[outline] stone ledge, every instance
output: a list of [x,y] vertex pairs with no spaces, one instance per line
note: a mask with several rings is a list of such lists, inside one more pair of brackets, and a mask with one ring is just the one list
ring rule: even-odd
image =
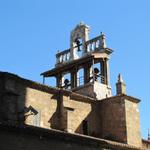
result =
[[119,98],[123,98],[136,103],[139,103],[141,100],[137,98],[124,94],[119,94],[121,95],[118,95],[106,98],[99,101],[98,102],[110,101],[110,102],[114,100],[115,99]]

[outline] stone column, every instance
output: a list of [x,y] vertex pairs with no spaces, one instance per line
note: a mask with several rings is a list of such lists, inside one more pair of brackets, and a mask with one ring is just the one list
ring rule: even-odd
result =
[[[103,84],[110,85],[110,80],[109,69],[109,65],[108,58],[104,58],[101,62],[101,71],[102,79],[101,80]],[[103,78],[104,76],[104,80],[103,82]]]
[[56,78],[57,82],[56,80],[57,83],[57,87],[60,88],[62,85],[62,74],[60,73],[61,74],[57,74]]
[[91,68],[92,64],[90,63],[88,63],[84,68],[84,84],[88,83],[90,80]]
[[109,87],[110,85],[110,74],[109,63],[109,59],[107,57],[105,60],[106,72],[105,70],[106,74],[105,72],[106,79],[106,83]]
[[63,105],[64,98],[63,91],[59,90],[57,94],[57,110],[56,108],[57,117],[58,121],[57,119],[57,124],[56,128],[60,130],[67,131],[67,121],[66,110],[64,108],[64,103]]
[[73,88],[77,87],[77,69],[75,68],[76,69],[72,69],[71,72],[71,88]]
[[102,60],[100,61],[101,67],[100,66],[101,70],[101,83],[105,84],[105,79],[106,81],[105,76],[105,65],[104,60]]

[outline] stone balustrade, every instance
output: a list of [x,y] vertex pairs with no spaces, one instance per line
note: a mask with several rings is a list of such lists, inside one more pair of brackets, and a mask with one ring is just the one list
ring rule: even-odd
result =
[[101,35],[97,37],[90,40],[85,43],[86,47],[85,45],[87,52],[89,52],[99,51],[103,48],[106,48],[106,45],[104,35]]
[[70,60],[71,59],[70,50],[71,49],[67,49],[67,50],[60,52],[56,54],[56,58],[57,62],[56,61],[57,64],[66,62]]
[[[99,51],[104,48],[106,48],[105,36],[106,35],[102,34],[101,35],[94,38],[88,41],[86,41],[83,47],[85,48],[83,50],[85,55],[87,53],[90,52],[94,52]],[[71,50],[74,51],[74,49],[77,49],[77,46],[76,46],[72,49],[68,49],[64,51],[60,52],[59,51],[56,55],[56,64],[61,64],[67,62],[71,60],[71,58],[76,58],[74,57],[75,56],[71,57]],[[80,47],[82,45],[81,43]],[[76,54],[76,51],[75,52]],[[74,52],[73,53],[74,55]]]

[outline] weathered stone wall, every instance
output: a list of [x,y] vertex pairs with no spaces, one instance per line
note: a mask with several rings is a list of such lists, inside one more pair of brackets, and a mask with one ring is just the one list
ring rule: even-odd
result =
[[[19,132],[21,133],[6,131],[0,131],[0,150],[10,150],[8,149],[15,150],[101,150],[100,144],[99,146],[98,144],[96,145],[92,144],[91,142],[91,145],[88,139],[87,141],[81,138],[76,140],[72,137],[68,137],[61,135],[62,136],[57,135],[56,136],[57,132],[56,133],[49,136],[47,132],[47,136],[43,136],[43,133],[41,133],[41,135],[37,133],[23,132],[25,133]],[[35,131],[38,132],[38,131],[39,130]]]
[[[61,100],[59,90],[52,88],[30,81],[20,78],[14,75],[5,74],[5,80],[3,79],[4,82],[3,97],[0,101],[2,105],[0,107],[1,115],[0,119],[3,120],[15,123],[25,124],[43,127],[48,128],[63,129],[69,132],[83,133],[82,124],[83,120],[88,120],[88,129],[89,134],[97,132],[95,128],[91,125],[99,121],[95,121],[95,116],[96,111],[92,110],[92,106],[90,101],[81,96],[73,96],[68,92],[61,92],[63,97]],[[59,105],[60,101],[62,101],[62,106]],[[31,111],[30,109],[31,106]],[[35,115],[34,113],[35,110]]]
[[141,146],[141,137],[140,122],[140,116],[139,111],[138,104],[128,100],[127,98],[125,101],[125,107],[126,117],[125,115],[126,119],[127,135],[128,139],[127,137],[127,142],[128,144],[133,145]]
[[94,94],[94,88],[92,83],[89,83],[89,84],[79,87],[73,89],[74,92],[87,96],[94,98],[96,97],[96,94]]
[[[69,132],[75,132],[82,133],[82,124],[83,120],[87,119],[88,116],[91,112],[91,104],[85,102],[75,101],[74,99],[70,99],[69,97],[65,99],[64,98],[64,103],[63,103],[65,108],[67,109],[67,127]],[[68,109],[71,108],[73,109]]]
[[138,105],[138,101],[133,98],[129,97],[120,96],[116,96],[116,97],[101,101],[100,106],[101,126],[101,134],[102,138],[113,140],[121,142],[130,144],[131,145],[135,145],[139,147],[143,146],[142,145],[141,142],[140,123],[140,119]]
[[101,101],[100,106],[100,110],[101,124],[101,132],[102,138],[104,138],[121,142],[126,143],[127,141],[126,129],[125,112],[125,103],[123,99],[120,99],[120,97],[116,97],[116,98],[108,100]]
[[6,73],[0,76],[0,89],[1,87],[0,96],[0,122],[5,121],[9,123],[19,124],[21,125],[25,124],[37,126],[50,129],[50,128],[63,130],[69,132],[75,133],[79,133],[83,134],[83,121],[86,121],[87,125],[87,129],[86,134],[93,136],[120,142],[127,143],[131,145],[141,146],[140,124],[137,100],[131,97],[132,100],[128,99],[129,96],[125,96],[123,95],[111,97],[100,101],[97,101],[91,98],[67,91],[49,87],[27,80],[11,74]]
[[[54,116],[56,111],[57,105],[57,98],[53,96],[55,95],[53,94],[41,91],[27,87],[26,90],[26,98],[25,96],[26,104],[25,102],[26,107],[32,106],[35,110],[37,110],[40,116],[37,119],[38,122],[39,120],[39,123],[37,123],[37,126],[40,126],[45,128],[56,127],[58,122],[57,117]],[[35,125],[34,122],[34,115],[30,115],[32,116],[27,117],[26,122],[26,124]],[[35,121],[36,123],[36,120]]]
[[146,140],[142,140],[142,146],[145,150],[146,149],[150,150],[150,141]]
[[2,85],[0,86],[4,87],[1,89],[1,93],[0,102],[1,103],[0,108],[1,113],[0,116],[0,120],[4,120],[9,122],[14,121],[12,122],[17,122],[20,120],[18,119],[23,119],[21,113],[22,109],[24,108],[25,90],[24,86],[21,85],[10,77],[6,75],[3,74],[3,76],[1,76]]

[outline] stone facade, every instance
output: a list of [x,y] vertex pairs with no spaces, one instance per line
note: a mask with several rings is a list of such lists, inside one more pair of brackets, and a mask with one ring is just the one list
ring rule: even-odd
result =
[[[50,87],[43,85],[24,79],[12,74],[6,73],[0,73],[1,87],[1,96],[0,103],[1,101],[0,110],[1,114],[0,118],[1,122],[8,122],[12,124],[19,124],[21,125],[26,124],[40,127],[50,129],[57,129],[72,133],[87,134],[87,135],[106,139],[140,147],[141,147],[140,123],[139,120],[138,99],[125,95],[120,95],[108,98],[98,101],[89,97],[68,91]],[[87,125],[87,131],[84,131],[83,126],[83,121],[86,121]]]
[[144,149],[148,149],[146,150],[150,149],[150,140],[148,139],[149,140],[144,140],[143,138],[142,143],[143,150]]
[[113,97],[107,100],[103,100],[100,105],[101,116],[101,126],[102,138],[107,139],[113,140],[114,139],[117,141],[130,144],[130,145],[134,145],[141,146],[141,139],[140,126],[139,117],[138,104],[138,100],[135,100],[134,98],[123,96],[115,96],[117,97]]
[[[139,104],[140,100],[131,96],[126,95],[126,86],[120,74],[116,86],[117,95],[113,96],[112,95],[109,78],[109,61],[110,55],[113,51],[106,47],[105,35],[103,33],[99,36],[89,40],[89,27],[84,24],[79,24],[71,33],[71,45],[70,49],[57,53],[56,56],[57,61],[54,68],[41,74],[43,78],[50,77],[56,77],[57,83],[55,88],[41,84],[25,79],[13,74],[5,72],[0,72],[0,141],[10,141],[8,145],[4,142],[0,146],[0,150],[10,149],[21,150],[32,149],[30,150],[65,149],[99,150],[112,149],[122,150],[135,149],[149,149],[149,140],[147,141],[142,140],[140,130],[140,123]],[[74,53],[82,53],[81,57],[76,57]],[[83,83],[80,85],[80,79],[83,79]]]

